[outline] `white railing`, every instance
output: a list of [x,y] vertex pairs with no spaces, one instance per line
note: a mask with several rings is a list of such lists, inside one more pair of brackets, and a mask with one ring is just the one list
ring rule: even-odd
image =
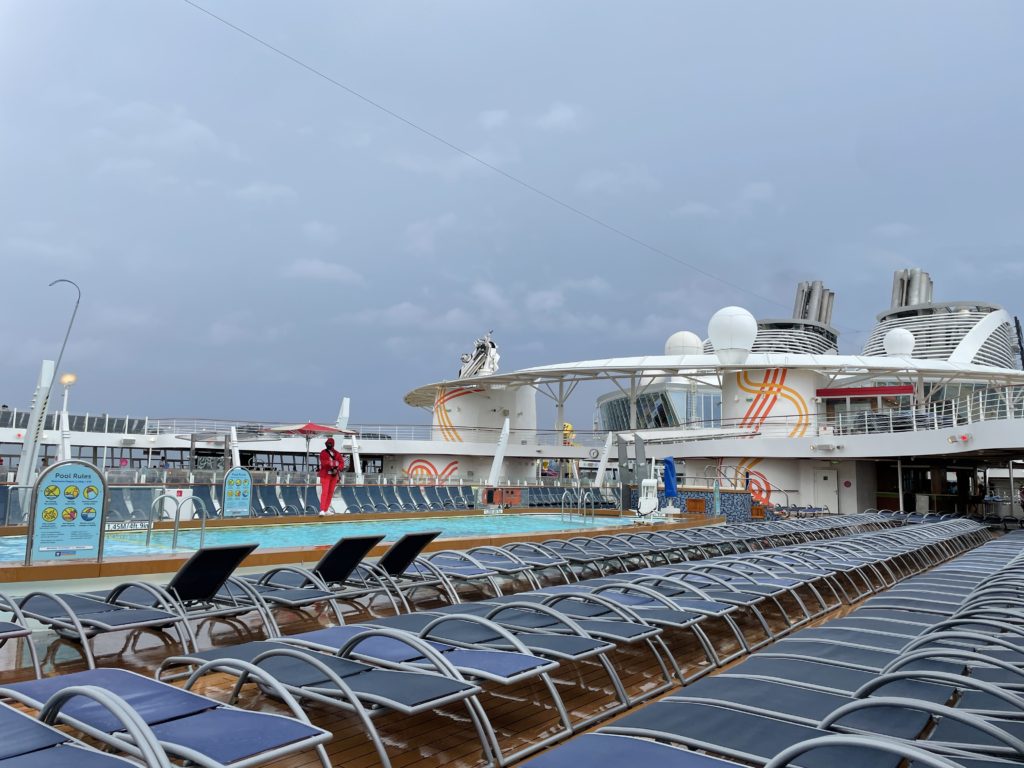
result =
[[739,434],[721,433],[722,437],[742,437],[744,431],[760,437],[777,438],[899,433],[960,428],[984,421],[1024,419],[1024,386],[1018,386],[984,390],[955,399],[935,402],[917,408],[911,407],[879,410],[845,411],[833,415],[817,414],[801,417],[793,416],[769,417],[755,427],[740,419],[716,421],[714,427],[696,422],[683,425],[694,430],[695,437],[705,432],[707,438],[713,438],[723,430],[738,430]]
[[[350,425],[349,429],[354,432],[361,443],[376,441],[434,441],[497,444],[501,428],[462,427],[442,428],[425,425],[368,424],[364,425]],[[271,422],[236,421],[173,418],[175,419],[149,419],[148,424],[148,434],[186,435],[206,433],[227,434],[233,426],[241,435],[256,433],[263,435],[288,436],[282,433],[274,433],[274,428],[283,425]],[[603,447],[607,432],[579,432],[567,443],[561,430],[526,429],[512,429],[509,439],[511,445]]]

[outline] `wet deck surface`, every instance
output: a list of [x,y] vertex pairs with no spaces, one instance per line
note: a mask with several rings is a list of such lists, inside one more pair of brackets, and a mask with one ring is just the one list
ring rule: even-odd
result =
[[[393,766],[413,768],[443,766],[470,768],[487,764],[464,703],[455,703],[416,716],[386,713],[375,720]],[[551,696],[540,681],[532,680],[511,687],[484,683],[480,700],[495,729],[504,753],[515,753],[558,733],[562,727]],[[603,726],[622,713],[610,676],[600,663],[593,661],[563,664],[551,675],[573,722],[594,721],[592,727]],[[355,715],[319,703],[304,702],[311,721],[335,735],[326,747],[333,765],[354,768],[381,765],[375,749]],[[140,633],[114,633],[96,638],[94,645],[98,666],[128,669],[152,676],[163,659],[180,652],[180,648],[160,634]],[[655,655],[642,644],[618,650],[608,655],[631,700],[652,699],[672,693],[679,683],[667,679]],[[216,619],[194,623],[200,649],[264,639],[262,628],[254,618]],[[42,629],[33,636],[43,662],[44,675],[62,674],[87,668],[79,646]],[[686,677],[710,668],[704,652],[690,631],[664,630],[663,640]],[[275,614],[284,634],[289,635],[337,624],[331,611],[314,609],[299,611],[277,610]],[[21,641],[12,641],[0,650],[0,684],[31,677]],[[346,624],[355,624],[393,613],[385,601],[373,603],[344,603]],[[203,678],[193,689],[223,702],[229,697],[236,678],[216,672]],[[288,713],[286,708],[251,684],[245,687],[238,705],[262,711]],[[704,624],[719,655],[725,657],[741,648],[729,627],[722,622]],[[753,644],[766,638],[763,629],[750,613],[740,610],[735,618],[747,642]],[[321,764],[315,751],[309,750],[271,763],[276,768],[304,768]],[[786,625],[781,612],[795,616],[800,612],[794,603],[784,603],[766,614],[770,627],[779,631]],[[426,597],[416,604],[422,610],[447,604],[442,599]],[[817,624],[853,610],[857,606],[845,606],[811,623]],[[491,594],[462,589],[463,601],[483,599]],[[507,593],[517,591],[506,582],[503,586]]]

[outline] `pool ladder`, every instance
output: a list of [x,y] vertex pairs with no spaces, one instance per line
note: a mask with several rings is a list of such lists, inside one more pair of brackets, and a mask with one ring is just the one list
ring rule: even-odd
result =
[[588,518],[592,522],[596,517],[596,504],[593,494],[589,489],[583,492],[580,488],[566,489],[561,497],[561,513],[562,519],[574,519],[575,515],[579,515],[582,521],[587,522]]
[[155,521],[158,516],[156,512],[158,502],[160,502],[161,511],[159,516],[163,515],[163,500],[170,499],[174,504],[173,514],[174,524],[171,548],[174,552],[177,548],[181,511],[186,502],[191,502],[193,507],[193,515],[197,509],[200,513],[200,548],[204,547],[206,521],[208,513],[203,500],[194,496],[190,496],[179,498],[168,492],[156,497],[152,502],[147,526],[146,547],[150,546]]

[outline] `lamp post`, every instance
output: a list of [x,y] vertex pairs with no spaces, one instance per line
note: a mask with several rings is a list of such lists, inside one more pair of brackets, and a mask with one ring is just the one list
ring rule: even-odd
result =
[[49,283],[50,287],[60,283],[68,283],[76,289],[76,299],[66,333],[55,365],[49,361],[44,361],[37,390],[37,396],[34,400],[29,424],[23,443],[16,481],[19,486],[29,486],[35,476],[40,447],[39,441],[43,433],[54,382],[54,374],[59,368],[76,315],[81,296],[81,290],[77,284],[67,279],[59,279]]
[[60,378],[60,382],[64,389],[63,399],[62,412],[67,413],[68,409],[68,395],[70,387],[77,382],[77,375],[69,372],[64,374]]
[[60,435],[59,454],[58,459],[62,461],[66,461],[71,459],[70,429],[70,422],[68,410],[68,401],[69,391],[71,387],[77,380],[76,374],[68,372],[64,374],[60,377],[60,382],[64,389],[62,409],[60,415]]
[[[49,288],[60,283],[67,283],[76,289],[76,299],[63,342],[53,370],[59,370],[66,347],[77,313],[81,297],[81,289],[75,282],[70,280],[61,278],[53,281],[49,284]],[[47,402],[52,391],[52,380],[47,395]]]
[[[51,282],[48,287],[52,287],[60,283],[66,283],[72,286],[76,291],[76,299],[63,341],[54,368],[55,372],[59,370],[67,344],[77,313],[81,297],[81,290],[77,283],[68,279],[61,278]],[[68,390],[77,378],[74,374],[66,374],[61,377],[61,382],[64,387],[64,411],[66,415]],[[51,379],[46,395],[45,404],[43,411],[43,419],[48,408],[53,387],[53,379]],[[65,449],[65,441],[62,436],[61,449]],[[69,459],[70,455],[65,455],[63,459]],[[70,382],[64,381],[70,376]]]

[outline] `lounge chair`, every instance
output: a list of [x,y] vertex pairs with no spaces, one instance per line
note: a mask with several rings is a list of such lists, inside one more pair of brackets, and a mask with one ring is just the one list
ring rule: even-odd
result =
[[[308,570],[295,566],[282,566],[266,572],[244,576],[267,602],[293,608],[320,602],[328,598],[332,600],[353,601],[378,594],[386,595],[396,613],[400,610],[395,597],[386,584],[370,569],[363,569],[360,576],[356,577],[357,568],[373,548],[383,539],[383,534],[369,536],[343,537],[324,553],[316,564]],[[344,623],[336,606],[339,622]]]
[[192,512],[193,518],[215,518],[221,516],[221,507],[217,505],[213,497],[213,485],[206,483],[192,486],[192,499],[193,497]]
[[583,765],[592,768],[622,768],[626,766],[646,766],[661,768],[740,768],[740,764],[644,739],[600,733],[588,733],[576,737],[522,764],[522,768],[578,768]]
[[[882,697],[875,699],[864,699],[835,710],[815,725],[802,725],[772,717],[701,702],[670,701],[658,702],[625,716],[601,732],[657,739],[752,763],[765,764],[776,755],[802,742],[835,734],[834,728],[844,721],[857,723],[858,729],[877,729],[897,732],[904,741],[915,740],[934,716],[939,722],[920,745],[942,750],[951,748],[963,755],[962,747],[984,750],[996,755],[1012,754],[1017,747],[1024,753],[1024,743],[1000,726],[951,708],[916,700]],[[841,755],[802,760],[799,764],[808,768],[842,765],[846,768],[896,768],[902,764],[902,756],[843,750]],[[947,734],[955,741],[945,742]]]
[[564,582],[568,584],[580,580],[568,561],[560,555],[534,542],[515,542],[503,545],[499,549],[506,551],[516,558],[532,566],[538,574],[549,571],[555,571]]
[[28,628],[25,617],[16,601],[5,593],[0,592],[0,613],[11,613],[11,621],[0,621],[0,649],[10,640],[23,640],[27,648],[34,673],[37,678],[42,676],[37,652],[33,643],[31,629]]
[[[179,569],[171,580],[163,587],[150,584],[132,583],[120,586],[109,592],[92,592],[85,596],[96,601],[110,600],[113,596],[137,608],[151,608],[157,605],[169,605],[177,615],[185,619],[209,620],[230,618],[256,612],[270,637],[281,633],[269,607],[252,584],[233,575],[244,559],[258,547],[257,543],[207,547],[197,550]],[[186,626],[191,635],[190,624]]]
[[[266,763],[311,748],[316,750],[324,768],[331,768],[331,763],[322,745],[332,737],[330,733],[311,725],[303,712],[286,691],[281,693],[295,717],[242,710],[218,702],[177,687],[120,668],[85,671],[0,687],[0,695],[41,711],[54,695],[77,695],[82,687],[97,688],[120,699],[149,729],[169,756],[209,768],[245,768]],[[112,748],[133,755],[139,755],[141,745],[128,733],[122,720],[97,701],[71,698],[55,712],[58,721],[83,732]]]
[[264,485],[253,485],[254,491],[253,500],[259,516],[273,516],[296,515],[302,514],[301,510],[291,505],[282,502],[278,499],[276,491],[277,485]]
[[346,512],[351,513],[361,513],[368,510],[364,509],[363,505],[356,496],[354,486],[341,486],[339,492],[343,503],[344,503]]
[[[470,680],[479,680],[505,687],[518,685],[529,680],[536,680],[544,686],[558,715],[560,727],[510,754],[503,753],[495,735],[491,743],[497,765],[505,766],[573,734],[574,726],[550,674],[560,667],[557,661],[537,657],[513,639],[514,651],[459,647],[434,640],[427,642],[410,632],[372,626],[350,625],[322,629],[283,638],[281,642],[328,652],[394,669],[430,670],[447,665]],[[479,711],[485,730],[494,736],[494,728],[482,706]]]
[[403,511],[422,511],[428,509],[417,489],[410,486],[396,486],[395,490]]
[[299,489],[305,492],[306,486],[286,485],[281,485],[281,497],[284,504],[293,509],[297,510],[299,514],[310,515],[315,515],[319,514],[319,506],[313,506],[307,503]]
[[305,486],[303,499],[304,499],[303,508],[310,514],[318,514],[320,510],[320,499],[316,484]]
[[[0,731],[5,734],[3,745],[0,749],[0,765],[16,768],[132,768],[138,764],[119,757],[98,751],[74,739],[49,725],[7,705],[0,705]],[[148,738],[144,749],[146,768],[169,768],[165,754],[154,738]]]
[[[162,590],[140,581],[119,586],[101,596],[90,594],[56,593],[34,590],[23,597],[17,606],[23,615],[47,626],[63,638],[79,644],[89,668],[94,669],[96,664],[91,642],[96,635],[118,632],[150,631],[164,638],[169,630],[174,630],[178,642],[187,652],[194,644],[194,637],[186,619]],[[134,602],[138,595],[144,595],[144,605]]]
[[448,665],[439,662],[431,672],[386,670],[350,659],[351,649],[345,657],[279,642],[256,641],[234,646],[221,647],[198,653],[168,658],[160,666],[156,679],[164,679],[167,672],[183,666],[191,669],[190,679],[194,680],[209,672],[225,672],[237,676],[242,683],[249,681],[253,668],[263,674],[250,680],[273,696],[278,685],[267,686],[263,675],[268,675],[297,700],[332,706],[355,714],[361,721],[385,768],[391,765],[384,742],[373,723],[375,717],[392,711],[411,716],[456,702],[465,701],[470,718],[474,722],[485,758],[489,756],[490,737],[483,731],[478,715],[479,701],[469,701],[482,691],[479,687],[469,683]]
[[457,593],[447,576],[437,567],[419,557],[428,544],[440,535],[441,531],[407,533],[392,544],[386,553],[376,562],[363,562],[357,567],[355,575],[369,582],[375,580],[392,588],[405,610],[411,610],[409,599],[419,590],[428,589],[444,595],[451,603],[460,602]]

